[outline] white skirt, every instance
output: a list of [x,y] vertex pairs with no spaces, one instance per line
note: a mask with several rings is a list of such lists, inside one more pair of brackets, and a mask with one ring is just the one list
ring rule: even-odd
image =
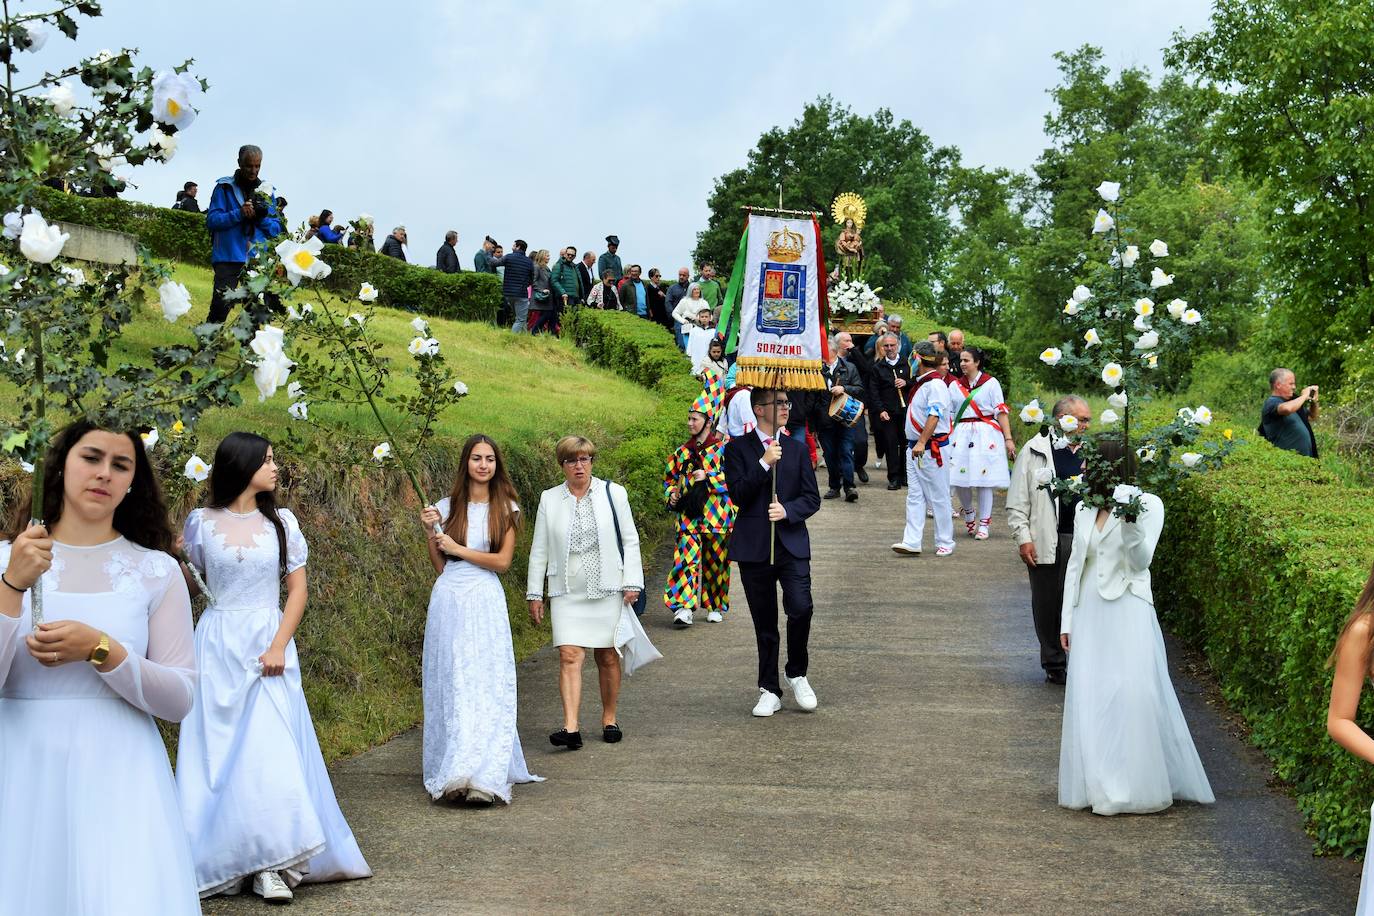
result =
[[1093,585],[1095,573],[1090,566],[1085,572],[1080,604],[1074,609],[1063,716],[1058,795],[1059,805],[1074,809],[1090,807],[1095,814],[1146,813],[1163,810],[1179,799],[1211,804],[1215,800],[1169,677],[1163,638],[1153,607],[1129,591],[1114,600],[1103,600]]
[[557,646],[567,645],[588,648],[610,648],[616,645],[616,630],[620,619],[623,600],[621,594],[616,593],[603,598],[592,599],[587,597],[586,577],[583,567],[582,554],[569,553],[566,583],[567,593],[552,598],[550,604],[553,644]]
[[260,676],[257,660],[273,639],[282,617],[279,609],[225,610],[210,608],[203,614],[194,632],[198,677],[194,709],[181,726],[176,773],[186,831],[190,837],[200,896],[238,892],[244,880],[263,870],[278,870],[289,885],[372,876],[336,801],[301,686],[301,674],[294,641],[287,645],[285,674],[273,677]]
[[1358,900],[1355,916],[1374,916],[1374,876],[1370,875],[1374,867],[1374,807],[1371,807],[1371,829],[1365,855]]
[[0,916],[125,916],[129,914],[200,914],[193,866],[166,751],[153,719],[121,699],[94,697],[0,700]]
[[947,454],[950,471],[950,485],[957,487],[983,487],[1006,488],[1010,486],[1010,474],[1004,437],[1000,429],[981,421],[956,423]]

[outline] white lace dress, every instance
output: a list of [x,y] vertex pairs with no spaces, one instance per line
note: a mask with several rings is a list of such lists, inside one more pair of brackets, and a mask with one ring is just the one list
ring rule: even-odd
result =
[[[436,801],[449,792],[477,788],[510,803],[513,784],[543,781],[529,773],[517,729],[516,672],[509,618],[504,591],[497,574],[461,560],[449,560],[433,587],[428,609],[423,652],[423,700],[424,704],[423,771],[425,788]],[[487,504],[468,503],[466,544],[479,552],[489,550]],[[451,510],[447,497],[435,505],[447,524]]]
[[[336,801],[302,689],[300,666],[294,639],[286,646],[284,675],[261,677],[259,657],[267,650],[281,622],[279,548],[276,530],[260,511],[242,515],[219,509],[197,509],[187,518],[184,533],[187,556],[202,574],[215,602],[202,614],[195,631],[195,654],[199,673],[194,710],[181,727],[177,758],[177,778],[186,830],[190,837],[200,896],[239,891],[245,879],[263,870],[280,870],[288,884],[370,877],[371,872]],[[279,509],[287,536],[287,572],[306,566],[307,545],[294,514]]]
[[[177,722],[191,709],[194,672],[190,600],[178,566],[170,556],[120,539],[91,548],[54,544],[53,565],[43,578],[46,621],[78,620],[107,633],[128,651],[127,659],[106,675],[83,661],[46,669],[31,657],[23,641],[33,628],[27,595],[18,620],[0,614],[0,912],[3,916],[165,914],[199,914],[192,858],[182,824],[172,772],[153,716]],[[0,568],[9,566],[10,544],[0,541]]]

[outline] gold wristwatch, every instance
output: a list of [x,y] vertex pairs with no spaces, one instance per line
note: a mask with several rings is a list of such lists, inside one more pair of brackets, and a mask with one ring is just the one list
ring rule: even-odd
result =
[[92,665],[98,667],[104,664],[108,657],[110,649],[110,640],[108,634],[102,633],[99,641],[97,645],[92,651],[88,659]]

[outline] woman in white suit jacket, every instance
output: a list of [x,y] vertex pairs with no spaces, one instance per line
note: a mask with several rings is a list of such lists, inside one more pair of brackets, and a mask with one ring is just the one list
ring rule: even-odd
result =
[[560,653],[560,685],[565,727],[549,736],[552,744],[572,750],[582,747],[579,720],[584,649],[592,647],[599,672],[604,740],[613,744],[623,737],[616,720],[621,671],[620,646],[644,634],[630,609],[644,586],[639,541],[625,488],[592,475],[595,446],[586,438],[571,436],[560,439],[555,452],[567,480],[541,494],[528,566],[527,595],[531,616],[537,624],[543,622],[545,593],[550,597],[553,640]]
[[[1179,799],[1210,803],[1215,800],[1170,680],[1163,639],[1154,609],[1149,568],[1164,523],[1164,506],[1157,496],[1140,492],[1141,512],[1135,521],[1080,503],[1076,511],[1073,547],[1066,573],[1060,640],[1069,654],[1062,732],[1058,792],[1059,805],[1073,809],[1091,808],[1096,814],[1145,813],[1163,810]],[[1084,475],[1087,486],[1100,486],[1123,502],[1139,490],[1116,487],[1112,480],[1094,481],[1091,470]],[[1120,450],[1103,443],[1098,460],[1119,461]]]

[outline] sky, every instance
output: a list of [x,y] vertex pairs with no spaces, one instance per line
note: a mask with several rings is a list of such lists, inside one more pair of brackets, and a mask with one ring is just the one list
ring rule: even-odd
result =
[[[1106,65],[1162,71],[1161,52],[1178,28],[1190,33],[1205,29],[1210,6],[1200,0],[1040,0],[758,3],[753,0],[479,3],[457,0],[188,2],[184,0],[104,0],[104,17],[83,20],[75,43],[55,34],[26,64],[51,70],[103,48],[138,47],[138,61],[157,70],[195,58],[194,72],[212,84],[172,161],[133,168],[128,198],[170,206],[184,180],[199,181],[202,206],[215,179],[233,172],[236,148],[250,142],[264,148],[263,176],[287,199],[293,225],[328,207],[340,222],[365,211],[377,218],[377,242],[398,223],[407,226],[413,259],[430,267],[446,230],[455,229],[465,270],[484,235],[555,251],[568,244],[601,252],[606,234],[618,234],[622,259],[674,275],[690,258],[716,176],[743,165],[762,132],[797,120],[805,104],[826,93],[864,116],[884,106],[923,130],[937,146],[958,146],[966,164],[1026,169],[1044,148],[1043,121],[1058,74],[1052,54],[1088,43],[1103,47]],[[49,6],[26,0],[22,12]]]

